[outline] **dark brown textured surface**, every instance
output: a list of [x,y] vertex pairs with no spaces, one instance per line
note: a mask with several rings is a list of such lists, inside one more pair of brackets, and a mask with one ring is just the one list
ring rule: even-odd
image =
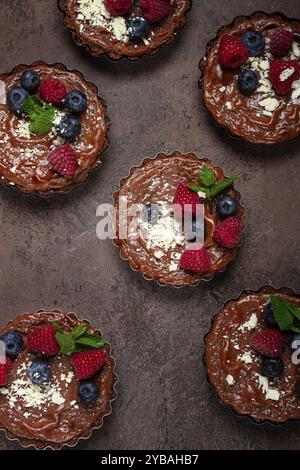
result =
[[[86,184],[76,188],[69,194],[48,201],[23,197],[4,189],[0,191],[1,237],[0,251],[1,325],[21,312],[43,307],[75,310],[81,318],[88,318],[111,342],[119,376],[118,395],[112,414],[90,440],[79,444],[81,449],[131,449],[142,448],[209,449],[300,448],[300,425],[293,423],[277,428],[256,426],[233,416],[219,405],[213,393],[207,386],[205,370],[201,362],[203,347],[202,338],[209,328],[211,319],[227,298],[237,297],[244,288],[258,289],[262,285],[271,284],[275,287],[287,285],[299,292],[300,258],[298,247],[300,221],[299,210],[299,179],[300,169],[299,140],[274,148],[254,147],[228,137],[224,131],[213,126],[202,106],[197,84],[199,62],[208,39],[214,36],[218,28],[240,14],[249,14],[258,9],[269,11],[281,10],[289,16],[300,16],[299,0],[249,0],[245,1],[195,0],[186,27],[178,37],[174,45],[162,51],[157,57],[145,59],[140,63],[110,63],[105,58],[96,60],[74,45],[70,36],[62,27],[62,14],[58,11],[55,0],[2,0],[0,22],[0,62],[2,71],[9,71],[18,63],[30,63],[37,59],[62,62],[68,67],[80,69],[88,79],[98,84],[100,95],[106,99],[112,124],[110,135],[111,147],[105,155],[102,170],[92,176]],[[236,261],[211,283],[195,288],[162,288],[145,280],[119,259],[118,251],[110,241],[99,241],[96,237],[96,208],[99,203],[110,201],[121,177],[127,175],[129,167],[160,151],[169,152],[175,149],[198,152],[200,158],[208,157],[223,168],[226,174],[240,174],[241,179],[235,186],[241,191],[247,212],[244,242]],[[0,449],[19,448],[15,443],[9,443],[1,434]]]

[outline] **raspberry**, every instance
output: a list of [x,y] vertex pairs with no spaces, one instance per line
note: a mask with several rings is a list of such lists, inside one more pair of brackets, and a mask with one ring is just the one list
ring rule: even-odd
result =
[[55,78],[49,77],[42,81],[39,90],[40,97],[46,102],[51,104],[56,105],[60,104],[65,97],[67,93],[67,91],[65,87],[59,80]]
[[195,250],[186,250],[182,255],[180,261],[180,267],[186,271],[197,273],[201,274],[208,270],[211,266],[211,262],[209,258],[208,254],[205,248]]
[[[199,197],[197,193],[187,187],[188,181],[184,181],[178,185],[173,202],[173,204],[181,206],[183,212],[192,210],[192,214],[196,214],[197,210],[197,205],[203,203],[203,199]],[[176,209],[175,207],[175,212],[177,212]],[[189,207],[189,205],[192,206],[193,207]],[[179,210],[178,213],[179,215]]]
[[231,248],[235,247],[238,243],[240,238],[240,234],[242,226],[242,224],[239,218],[231,216],[225,220],[219,223],[215,229],[213,235],[214,240],[222,246],[227,248]]
[[285,61],[278,59],[272,61],[270,65],[269,76],[276,93],[283,95],[287,93],[291,90],[293,82],[300,77],[300,63],[296,60],[289,60]]
[[54,170],[61,175],[65,177],[73,177],[75,174],[78,167],[76,156],[72,147],[68,144],[63,144],[65,145],[60,145],[56,147],[54,151],[49,154],[48,159],[49,163]]
[[109,13],[113,16],[126,16],[131,11],[133,4],[133,0],[104,0],[105,6]]
[[232,36],[228,35],[224,35],[221,39],[219,47],[219,57],[221,63],[224,67],[232,69],[237,68],[244,64],[248,60],[249,56],[249,52],[244,44],[239,38]]
[[27,345],[30,350],[41,353],[45,355],[50,356],[58,354],[60,350],[60,348],[55,338],[56,330],[51,324],[46,324],[39,327],[34,331],[28,335],[27,340]]
[[7,383],[7,375],[10,364],[11,366],[12,361],[9,357],[5,357],[6,361],[5,364],[0,363],[0,386],[6,385]]
[[89,350],[86,350],[78,352],[73,355],[70,360],[75,369],[77,378],[80,380],[84,380],[90,378],[95,375],[96,372],[107,363],[107,355],[105,351],[101,349],[93,349]]
[[294,39],[294,33],[284,28],[277,28],[272,35],[270,46],[270,49],[272,54],[277,57],[281,57],[287,54],[291,47],[293,43]]
[[167,17],[170,12],[171,8],[171,0],[140,0],[140,6],[143,15],[145,19],[152,23],[158,22],[162,20]]
[[272,358],[280,357],[283,349],[282,344],[282,335],[279,331],[275,330],[266,330],[261,332],[254,334],[251,339],[251,346],[255,351],[264,356]]

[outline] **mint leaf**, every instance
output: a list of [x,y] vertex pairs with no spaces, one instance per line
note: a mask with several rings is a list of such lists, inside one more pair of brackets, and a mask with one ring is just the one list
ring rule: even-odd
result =
[[73,337],[75,340],[81,336],[86,332],[87,328],[81,324],[73,329],[71,333]]
[[45,134],[51,131],[53,126],[53,122],[55,114],[55,108],[51,106],[46,105],[37,112],[35,110],[30,116],[30,124],[29,128],[30,132],[38,135]]
[[287,307],[286,305],[286,301],[285,301],[279,296],[275,295],[271,295],[270,297],[272,309],[274,316],[275,319],[281,330],[285,331],[290,329],[293,327],[294,319],[293,315]]
[[207,193],[208,190],[209,189],[202,186],[200,186],[194,183],[190,183],[186,186],[190,189],[198,193],[200,191],[206,193]]
[[238,179],[238,177],[234,176],[233,177],[225,178],[224,180],[215,182],[209,187],[200,186],[194,183],[190,183],[186,186],[190,189],[198,193],[200,191],[205,193],[207,198],[211,199],[217,195],[220,192],[231,185],[234,181]]
[[29,96],[25,101],[22,106],[22,108],[26,113],[30,115],[35,112],[38,112],[39,108],[43,108],[43,104],[41,100],[36,96]]
[[216,179],[213,170],[208,167],[209,166],[204,165],[200,172],[199,176],[200,182],[201,182],[203,186],[208,187],[212,186],[216,181]]
[[50,321],[50,323],[57,331],[61,332],[62,330],[61,325],[54,321]]
[[53,122],[56,110],[54,106],[43,103],[38,97],[34,96],[29,96],[25,101],[22,108],[29,116],[30,120],[29,130],[34,134],[40,135],[41,134],[45,134],[51,131],[53,126]]
[[296,333],[300,333],[300,328],[293,326],[289,329],[292,331]]
[[71,333],[65,333],[57,332],[55,336],[57,341],[60,346],[61,353],[68,356],[73,354],[75,350],[76,344],[75,346],[75,341]]
[[290,313],[299,320],[300,320],[300,310],[296,305],[291,303],[287,301],[282,299]]
[[103,338],[99,336],[88,335],[80,337],[76,341],[76,346],[80,345],[87,346],[93,348],[102,348],[105,344],[105,342]]
[[227,178],[223,179],[225,180],[219,181],[217,182],[210,187],[208,193],[208,197],[211,198],[215,197],[218,193],[222,191],[226,188],[232,185],[233,182],[239,178],[235,176]]

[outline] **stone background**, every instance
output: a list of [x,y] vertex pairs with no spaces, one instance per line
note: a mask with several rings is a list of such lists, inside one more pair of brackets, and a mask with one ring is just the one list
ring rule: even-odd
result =
[[[281,11],[291,16],[300,17],[300,0],[195,0],[186,28],[179,34],[174,45],[166,48],[155,58],[146,58],[135,65],[124,61],[113,64],[104,58],[94,59],[84,50],[74,45],[70,34],[64,30],[60,13],[54,0],[1,0],[0,21],[0,57],[1,71],[9,71],[17,64],[42,59],[50,63],[56,61],[82,71],[88,80],[95,82],[106,101],[112,125],[110,134],[111,146],[105,155],[103,167],[85,184],[74,189],[70,194],[46,201],[24,196],[2,188],[0,196],[0,308],[2,325],[20,313],[44,307],[75,311],[101,329],[113,346],[119,378],[118,398],[102,430],[96,431],[90,440],[79,444],[79,449],[247,449],[300,448],[300,426],[294,423],[282,427],[256,426],[243,419],[239,419],[219,405],[211,389],[207,386],[205,370],[201,361],[204,334],[208,331],[212,317],[220,310],[227,298],[237,297],[243,289],[257,289],[263,285],[284,286],[299,289],[300,255],[297,251],[300,225],[299,210],[300,199],[299,186],[300,161],[299,156],[299,140],[272,148],[255,147],[231,138],[222,130],[214,126],[202,106],[197,84],[199,60],[203,54],[206,43],[221,25],[228,23],[238,14],[250,14],[256,10]],[[237,187],[242,193],[248,228],[245,234],[243,246],[235,263],[212,282],[198,287],[181,289],[163,288],[145,280],[120,259],[117,250],[110,241],[98,241],[95,231],[97,222],[96,209],[98,204],[110,201],[121,177],[128,174],[128,169],[160,151],[170,152],[174,149],[197,152],[200,157],[208,157],[224,168],[226,174],[241,175]],[[1,434],[0,449],[18,449],[18,445],[10,442]]]

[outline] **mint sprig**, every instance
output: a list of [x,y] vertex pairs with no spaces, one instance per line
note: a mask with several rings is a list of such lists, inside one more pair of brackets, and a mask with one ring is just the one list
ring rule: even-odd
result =
[[204,165],[199,175],[199,179],[200,185],[193,183],[188,184],[188,188],[196,192],[201,192],[205,193],[205,194],[208,199],[212,199],[214,197],[220,192],[232,185],[233,182],[239,178],[237,176],[233,176],[220,181],[217,181],[215,176],[213,170],[206,165]]
[[199,177],[199,178],[201,182],[205,187],[209,187],[213,185],[216,181],[216,179],[213,171],[208,166],[204,165],[200,172]]
[[277,295],[271,295],[270,297],[271,305],[275,320],[282,331],[293,331],[300,334],[299,319],[300,321],[300,310],[297,306]]
[[23,111],[27,113],[30,120],[29,129],[31,133],[39,135],[44,134],[51,132],[55,115],[56,109],[54,106],[44,103],[36,96],[29,96],[24,102],[22,107]]
[[51,322],[57,331],[55,335],[57,341],[60,347],[61,353],[65,355],[70,356],[75,353],[87,349],[97,349],[102,348],[106,344],[104,339],[100,336],[95,335],[87,333],[87,328],[82,325],[77,326],[70,332],[63,332],[61,326],[56,322]]

